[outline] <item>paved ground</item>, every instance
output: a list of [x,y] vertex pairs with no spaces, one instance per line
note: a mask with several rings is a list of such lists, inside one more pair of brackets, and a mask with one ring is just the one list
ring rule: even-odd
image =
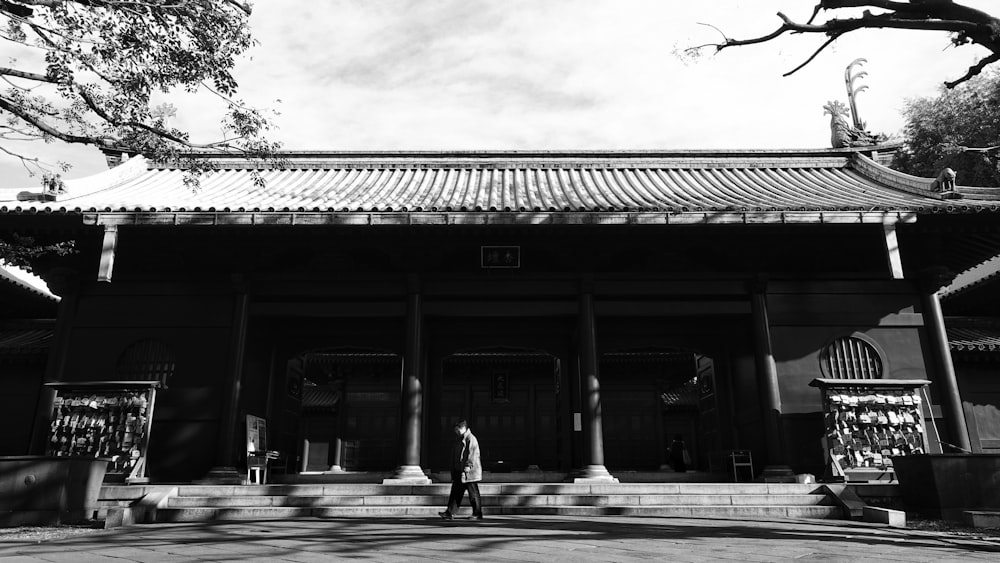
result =
[[526,561],[559,562],[666,560],[673,561],[913,561],[1000,560],[1000,538],[959,537],[943,533],[902,530],[851,522],[805,520],[757,521],[614,517],[589,518],[532,516],[488,518],[482,523],[421,518],[345,518],[141,526],[115,530],[101,530],[41,543],[0,538],[0,560],[11,563],[116,561],[161,562],[211,561],[282,561],[307,562],[346,559],[380,561]]

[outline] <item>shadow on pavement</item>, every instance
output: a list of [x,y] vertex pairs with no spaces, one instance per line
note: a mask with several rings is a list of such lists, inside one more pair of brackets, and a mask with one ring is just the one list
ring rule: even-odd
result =
[[[464,520],[448,521],[425,517],[369,518],[365,517],[168,524],[140,526],[31,546],[31,556],[43,556],[44,552],[87,551],[112,556],[117,552],[145,550],[179,553],[203,551],[217,554],[220,561],[228,554],[264,557],[278,549],[363,557],[408,547],[418,549],[430,543],[448,551],[482,553],[488,550],[513,550],[527,542],[546,542],[572,549],[606,542],[611,549],[628,549],[628,541],[645,542],[661,540],[674,545],[690,540],[725,540],[722,545],[738,546],[742,543],[801,546],[803,542],[846,542],[870,549],[882,546],[972,552],[1000,552],[1000,544],[954,540],[942,535],[839,521],[746,521],[713,519],[627,518],[605,517],[595,519],[527,516],[488,517],[482,522]],[[0,553],[15,551],[26,546],[5,546],[0,543]]]

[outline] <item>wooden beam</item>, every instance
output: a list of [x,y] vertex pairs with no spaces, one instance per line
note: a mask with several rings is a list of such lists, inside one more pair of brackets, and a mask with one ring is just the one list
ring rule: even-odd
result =
[[110,282],[112,277],[115,255],[118,239],[118,229],[117,225],[105,225],[101,256],[100,260],[97,280],[103,282]]
[[893,279],[904,279],[903,269],[896,230],[896,223],[887,221],[883,223],[884,239],[884,247],[886,251],[889,268]]
[[236,211],[195,208],[191,210],[139,211],[93,211],[84,213],[84,224],[111,225],[189,225],[222,226],[246,225],[251,226],[371,226],[400,225],[641,225],[735,225],[758,224],[857,224],[914,222],[917,214],[898,211],[739,211],[713,210],[672,212],[652,211],[611,212],[607,211],[541,211],[537,212],[495,211],[392,212],[279,210]]

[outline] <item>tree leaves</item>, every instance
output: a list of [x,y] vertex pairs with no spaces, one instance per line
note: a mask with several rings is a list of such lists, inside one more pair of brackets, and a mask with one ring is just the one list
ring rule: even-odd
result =
[[[239,86],[231,73],[238,57],[254,44],[248,27],[249,7],[238,2],[213,0],[0,0],[0,25],[3,40],[27,46],[43,55],[34,68],[0,68],[5,89],[0,91],[0,118],[9,128],[0,128],[0,139],[11,139],[15,128],[19,136],[86,144],[144,154],[154,160],[181,162],[190,167],[198,167],[200,160],[185,155],[194,150],[223,151],[259,159],[274,160],[279,144],[266,141],[263,134],[273,127],[268,114],[233,99]],[[178,90],[209,92],[225,100],[228,110],[222,121],[223,138],[194,143],[186,132],[166,126],[168,115],[153,107],[154,96]],[[20,156],[27,165],[33,161],[41,173],[47,170],[25,154]]]
[[902,171],[919,176],[934,177],[946,166],[957,171],[957,183],[970,186],[1000,186],[1000,71],[989,71],[951,90],[942,89],[938,97],[909,99],[903,111],[906,121],[904,129],[906,149],[897,156],[896,165]]

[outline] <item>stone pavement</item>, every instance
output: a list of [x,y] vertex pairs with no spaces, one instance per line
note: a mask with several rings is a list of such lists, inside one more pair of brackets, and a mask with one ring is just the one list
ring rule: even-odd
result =
[[983,560],[1000,561],[1000,541],[959,537],[942,533],[894,529],[876,525],[841,521],[795,520],[754,521],[746,520],[616,517],[585,518],[559,516],[489,517],[482,523],[460,520],[448,522],[435,518],[343,518],[148,525],[112,530],[35,544],[0,541],[0,561],[14,563],[112,561],[116,562],[263,561],[313,562],[346,559],[378,561],[539,561],[549,563],[561,561],[746,561],[948,561]]

